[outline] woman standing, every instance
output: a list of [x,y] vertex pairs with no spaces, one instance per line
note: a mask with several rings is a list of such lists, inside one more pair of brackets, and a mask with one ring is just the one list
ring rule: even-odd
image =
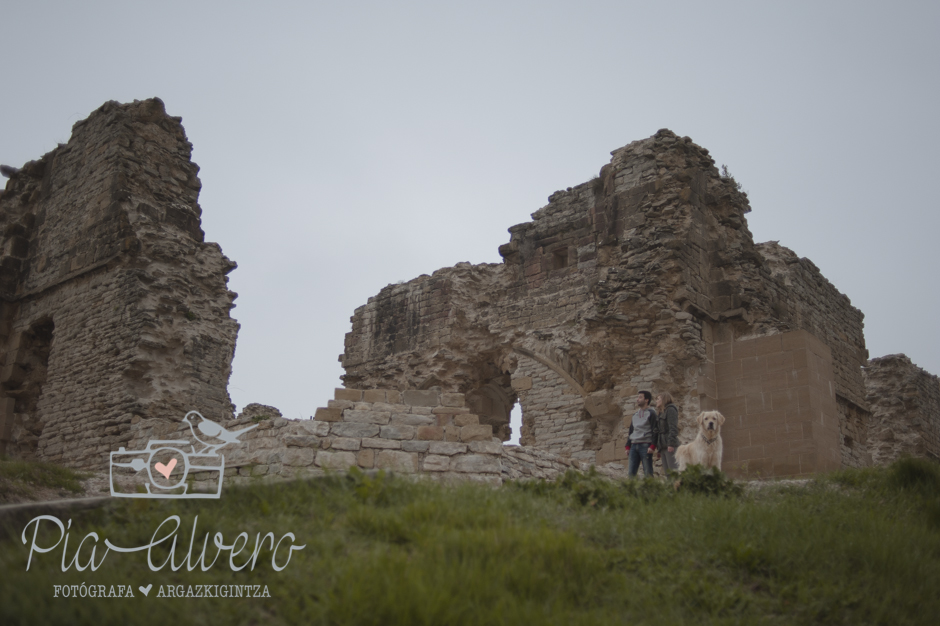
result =
[[677,463],[675,457],[675,450],[679,446],[678,433],[678,410],[673,401],[671,394],[667,392],[661,392],[656,399],[656,408],[658,423],[658,439],[655,443],[662,454],[663,466],[667,474],[677,470]]

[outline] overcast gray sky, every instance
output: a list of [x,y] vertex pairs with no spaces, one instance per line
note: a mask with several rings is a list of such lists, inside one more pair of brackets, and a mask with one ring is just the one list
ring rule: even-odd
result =
[[181,115],[202,177],[203,230],[239,265],[229,284],[239,295],[233,314],[241,324],[229,392],[239,410],[252,401],[275,405],[289,418],[307,417],[329,400],[342,372],[337,361],[353,310],[384,286],[460,262],[501,262],[496,248],[509,240],[508,227],[528,220],[552,192],[587,181],[609,160],[610,151],[667,127],[709,149],[718,164],[726,164],[751,197],[749,225],[757,241],[776,240],[812,261],[863,313],[871,357],[903,352],[927,370],[940,375],[940,332],[933,316],[940,310],[937,176],[940,166],[938,106],[940,2],[721,2],[276,2],[0,2],[0,162],[18,167],[69,140],[72,124],[106,102],[161,97],[171,115]]

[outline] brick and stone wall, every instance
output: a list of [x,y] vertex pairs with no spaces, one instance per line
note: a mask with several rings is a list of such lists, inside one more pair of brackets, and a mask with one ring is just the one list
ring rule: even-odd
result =
[[8,454],[84,467],[101,467],[110,452],[122,445],[135,446],[135,431],[152,423],[170,422],[196,403],[217,419],[230,419],[233,408],[226,390],[238,325],[229,315],[235,295],[227,289],[225,275],[235,267],[216,244],[206,243],[200,225],[198,167],[189,160],[192,148],[178,118],[168,116],[160,99],[123,104],[108,102],[74,127],[70,141],[23,167],[11,177],[0,197],[0,251],[0,445]]

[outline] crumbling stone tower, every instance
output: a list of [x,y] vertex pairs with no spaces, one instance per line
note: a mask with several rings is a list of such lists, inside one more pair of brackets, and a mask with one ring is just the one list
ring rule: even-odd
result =
[[459,264],[399,285],[390,285],[355,312],[342,357],[347,388],[430,388],[465,393],[474,412],[506,441],[510,408],[519,401],[523,412],[521,443],[597,463],[622,459],[623,417],[631,415],[637,390],[670,391],[681,406],[688,441],[692,415],[716,407],[729,418],[725,428],[725,469],[735,474],[800,475],[839,467],[844,461],[840,442],[845,432],[857,432],[868,413],[860,367],[867,359],[860,312],[820,274],[816,266],[775,243],[755,244],[744,219],[751,206],[732,178],[721,176],[705,149],[664,129],[653,136],[615,151],[596,179],[549,196],[549,204],[532,215],[533,221],[510,227],[510,242],[500,247],[503,264]]
[[215,243],[206,243],[200,225],[198,167],[190,161],[191,147],[178,117],[168,117],[159,98],[122,105],[111,101],[74,126],[71,140],[13,174],[0,196],[2,239],[0,275],[0,445],[7,454],[91,468],[107,467],[108,452],[174,429],[184,412],[193,408],[220,419],[230,418],[233,408],[226,390],[238,325],[229,315],[236,294],[227,290],[225,275],[236,267]]

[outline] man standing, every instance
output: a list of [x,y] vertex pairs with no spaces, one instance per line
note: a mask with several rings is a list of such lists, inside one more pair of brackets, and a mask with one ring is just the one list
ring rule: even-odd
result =
[[626,447],[629,454],[628,466],[628,475],[632,478],[636,476],[641,462],[642,462],[645,476],[650,478],[653,474],[652,453],[655,449],[655,442],[657,437],[656,422],[656,414],[650,406],[653,397],[649,391],[640,391],[637,398],[637,410],[633,417],[630,425]]

